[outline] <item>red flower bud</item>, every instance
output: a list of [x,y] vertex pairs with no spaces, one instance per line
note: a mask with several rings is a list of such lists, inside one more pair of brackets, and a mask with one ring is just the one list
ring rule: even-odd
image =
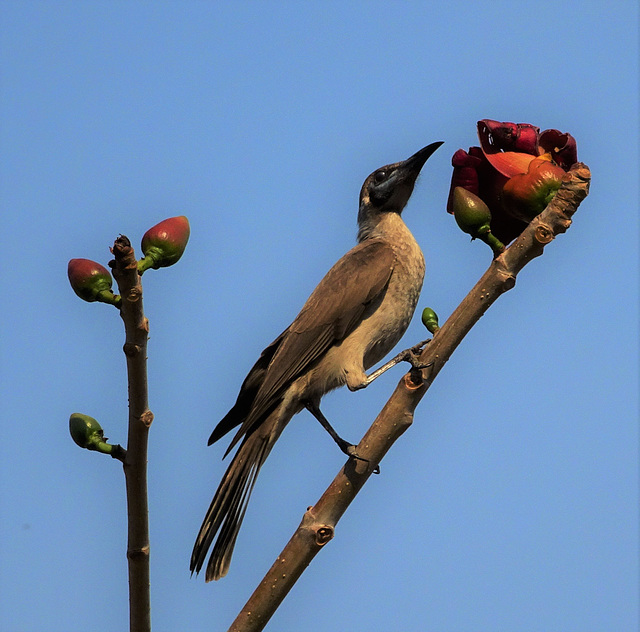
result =
[[461,149],[455,152],[452,158],[453,173],[451,182],[450,191],[447,203],[447,211],[453,214],[453,193],[456,187],[461,187],[471,192],[476,195],[479,195],[479,176],[478,172],[482,163],[482,157],[475,155],[474,150],[478,148],[472,148],[467,152]]
[[69,261],[68,268],[68,277],[72,288],[77,295],[82,299],[88,302],[92,302],[96,301],[108,303],[118,306],[120,303],[120,297],[114,295],[111,289],[113,281],[110,272],[102,265],[92,260],[77,258]]
[[504,186],[503,193],[503,202],[506,210],[513,216],[528,222],[544,210],[553,197],[567,175],[563,169],[551,162],[549,156],[545,155],[532,161],[527,172],[511,177]]
[[179,260],[184,252],[190,236],[190,228],[188,220],[184,215],[164,220],[148,230],[143,237],[141,247],[145,257],[138,262],[138,269],[140,274],[150,268],[156,269],[173,265]]

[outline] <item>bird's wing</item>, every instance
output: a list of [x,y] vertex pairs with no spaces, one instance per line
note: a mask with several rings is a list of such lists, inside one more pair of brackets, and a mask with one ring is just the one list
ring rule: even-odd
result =
[[280,339],[249,412],[229,447],[230,451],[242,436],[250,432],[278,403],[281,396],[291,382],[301,375],[323,356],[330,347],[344,339],[358,325],[367,306],[383,294],[386,289],[394,267],[396,258],[393,248],[384,239],[370,239],[357,245],[340,259],[329,271],[313,292],[296,318]]

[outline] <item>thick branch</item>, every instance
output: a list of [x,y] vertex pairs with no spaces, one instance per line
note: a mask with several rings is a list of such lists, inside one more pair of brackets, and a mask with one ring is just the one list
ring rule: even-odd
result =
[[585,165],[579,163],[572,168],[569,181],[564,183],[546,210],[533,220],[508,249],[493,261],[486,272],[425,348],[420,361],[433,364],[423,371],[425,377],[416,384],[410,372],[402,378],[391,397],[357,447],[357,453],[370,462],[349,460],[341,470],[317,503],[307,510],[299,527],[231,626],[229,632],[257,632],[263,629],[279,605],[305,569],[325,543],[332,539],[336,524],[374,469],[399,436],[411,425],[415,408],[453,352],[473,326],[500,295],[514,287],[517,274],[529,261],[542,254],[545,245],[557,235],[566,231],[570,225],[572,216],[588,193],[591,172]]
[[129,241],[124,235],[115,240],[113,249],[114,261],[110,264],[122,298],[120,311],[125,327],[125,343],[123,348],[127,364],[129,407],[128,442],[124,463],[128,516],[128,538],[127,555],[129,570],[130,614],[130,632],[150,632],[149,541],[147,479],[147,453],[148,433],[153,417],[148,405],[147,370],[146,365],[148,330],[148,321],[144,315],[141,284],[134,252]]

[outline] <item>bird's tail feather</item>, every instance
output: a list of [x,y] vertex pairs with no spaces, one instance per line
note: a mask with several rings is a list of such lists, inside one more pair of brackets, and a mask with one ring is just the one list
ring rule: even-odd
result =
[[212,553],[207,565],[205,579],[208,582],[225,576],[228,570],[237,536],[245,514],[248,502],[258,474],[276,439],[271,433],[255,432],[246,437],[231,462],[218,488],[204,519],[192,553],[190,567],[192,572],[198,573],[202,567],[208,551],[217,533],[218,535]]

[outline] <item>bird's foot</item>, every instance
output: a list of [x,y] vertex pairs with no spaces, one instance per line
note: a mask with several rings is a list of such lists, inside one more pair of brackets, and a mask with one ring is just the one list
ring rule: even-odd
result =
[[412,368],[420,370],[432,366],[433,362],[424,363],[419,361],[419,358],[424,349],[431,339],[427,339],[400,353],[407,355],[403,359],[411,364]]
[[430,341],[432,339],[427,339],[399,353],[393,360],[397,362],[405,361],[410,363],[411,367],[410,372],[412,381],[417,384],[421,383],[423,378],[421,371],[433,365],[433,362],[421,362],[420,357],[425,347]]
[[[337,444],[342,452],[349,457],[366,463],[370,463],[369,459],[359,456],[356,451],[357,450],[357,446],[346,441],[341,439]],[[373,471],[374,474],[380,474],[380,469],[378,465],[376,465]]]
[[[403,361],[408,361],[412,366],[411,372],[418,372],[425,368],[427,368],[433,364],[433,362],[423,363],[418,360],[426,344],[430,342],[430,338],[419,343],[408,349],[402,351],[389,361],[366,377],[362,383],[354,387],[349,386],[350,390],[355,390],[366,387],[378,377],[391,368]],[[414,381],[418,382],[421,380],[417,379]],[[418,378],[421,377],[417,375],[414,377]]]
[[430,342],[430,339],[419,343],[410,348],[404,350],[397,354],[390,362],[397,364],[403,361],[408,362],[413,369],[419,370],[430,367],[434,362],[420,362],[419,358],[426,344]]
[[[314,402],[307,402],[305,406],[328,432],[343,453],[349,457],[358,460],[368,463],[370,463],[369,460],[359,456],[356,451],[357,447],[340,437],[320,410],[318,405]],[[379,473],[379,466],[375,465],[374,473]]]

